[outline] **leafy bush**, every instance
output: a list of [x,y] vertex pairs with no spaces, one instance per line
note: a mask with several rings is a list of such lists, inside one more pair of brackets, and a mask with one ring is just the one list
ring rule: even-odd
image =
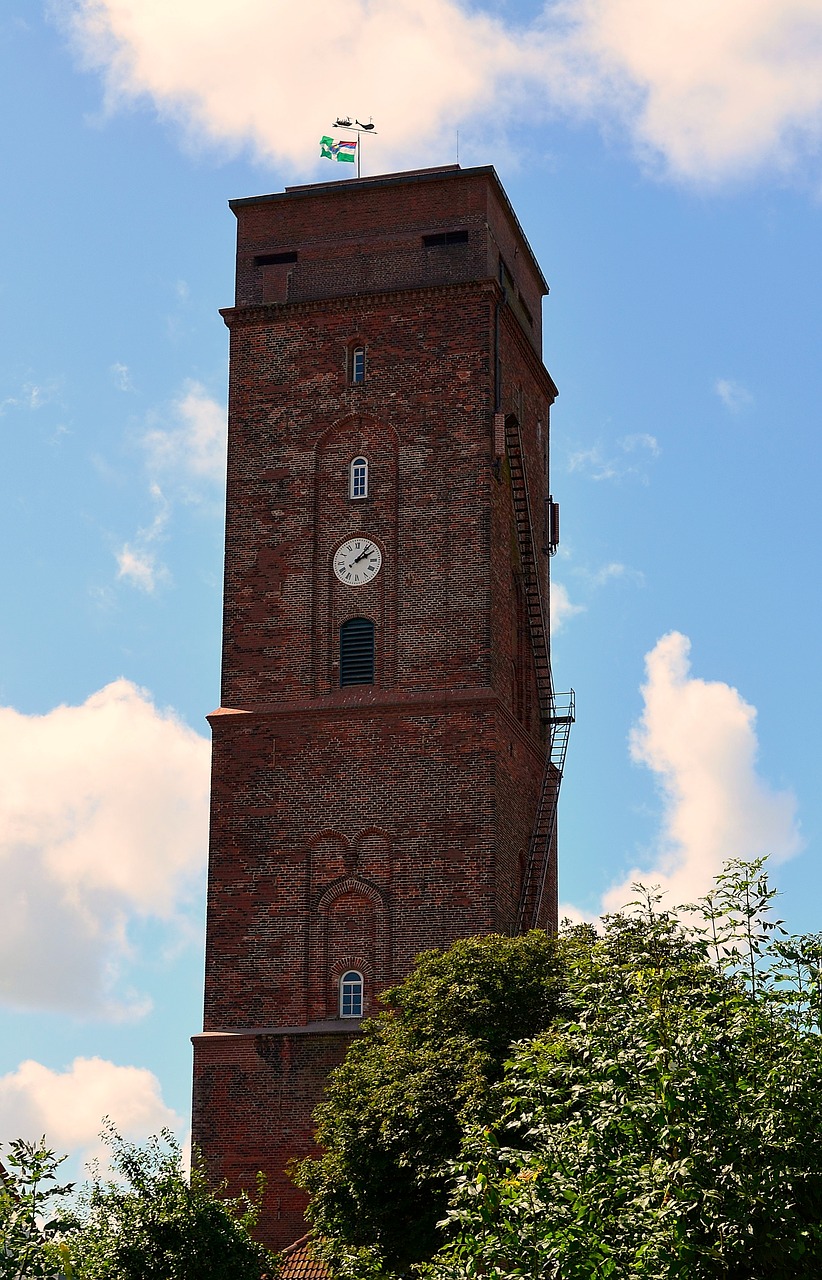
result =
[[98,1171],[80,1196],[76,1212],[62,1222],[62,1241],[67,1245],[75,1280],[260,1280],[262,1273],[275,1274],[274,1256],[249,1236],[258,1216],[262,1186],[254,1202],[245,1195],[229,1200],[213,1193],[196,1159],[189,1177],[183,1169],[181,1151],[173,1135],[166,1130],[142,1147],[127,1143],[109,1123],[102,1134],[110,1149],[114,1177],[105,1181]]
[[643,891],[628,911],[551,939],[537,932],[518,939],[471,939],[422,957],[407,980],[386,994],[387,1011],[370,1024],[331,1080],[327,1100],[316,1113],[324,1156],[298,1165],[297,1178],[312,1194],[310,1216],[334,1274],[356,1280],[414,1275],[419,1280],[511,1280],[515,1277],[566,1280],[814,1280],[822,1274],[822,938],[788,936],[772,911],[774,895],[761,862],[729,864],[706,899],[675,912],[665,911],[655,893]]
[[512,1044],[549,1026],[563,1000],[556,940],[536,932],[517,938],[494,936],[461,940],[448,951],[423,953],[405,981],[382,995],[386,1010],[368,1024],[328,1083],[327,1100],[317,1111],[318,1139],[326,1154],[296,1164],[294,1179],[311,1193],[310,1217],[336,1270],[362,1280],[375,1267],[403,1268],[430,1255],[439,1242],[436,1224],[447,1208],[451,1161],[458,1155],[464,1129],[472,1120],[497,1114],[491,1086],[500,1079]]
[[712,893],[684,920],[663,911],[651,893],[633,914],[606,917],[601,938],[568,949],[566,977],[578,1012],[574,1018],[517,1047],[498,1091],[501,1119],[491,1126],[475,1125],[466,1132],[445,1229],[449,1238],[433,1262],[418,1272],[430,1280],[527,1276],[583,1280],[593,1277],[707,1280],[810,1280],[822,1274],[822,1061],[819,1032],[820,938],[788,939],[769,911],[773,895],[760,863],[746,865],[731,864]]
[[52,1214],[50,1201],[73,1193],[73,1185],[57,1186],[55,1172],[64,1157],[57,1157],[42,1140],[38,1145],[16,1139],[4,1157],[8,1176],[0,1182],[0,1276],[5,1280],[55,1280],[59,1275],[79,1280],[262,1280],[273,1280],[278,1270],[278,1260],[249,1235],[257,1220],[262,1186],[254,1202],[244,1195],[229,1200],[211,1191],[197,1162],[188,1177],[183,1169],[180,1146],[167,1130],[143,1147],[125,1142],[108,1122],[102,1135],[110,1148],[113,1177],[104,1181],[98,1169],[70,1207]]

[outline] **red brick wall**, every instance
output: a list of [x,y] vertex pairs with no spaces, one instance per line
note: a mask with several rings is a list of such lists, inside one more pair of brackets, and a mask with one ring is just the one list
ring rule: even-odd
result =
[[[405,975],[419,951],[477,933],[512,931],[545,756],[505,465],[495,466],[493,422],[498,409],[521,418],[538,548],[542,543],[549,405],[556,391],[539,358],[539,311],[544,282],[492,170],[446,171],[304,189],[233,205],[238,215],[238,307],[225,315],[232,334],[222,696],[215,714],[204,1037],[195,1038],[194,1134],[214,1177],[250,1184],[258,1167],[272,1178],[265,1237],[282,1245],[299,1235],[300,1200],[283,1179],[284,1163],[309,1149],[310,1114],[329,1066],[340,1059],[354,1027],[339,1017],[338,982],[347,967],[363,973],[367,1014],[381,989]],[[374,686],[339,688],[338,627],[351,615],[374,621],[377,657]],[[332,572],[333,551],[345,538],[373,537],[384,555],[381,572],[361,589],[341,585]],[[363,502],[349,498],[348,466],[360,452],[370,460],[370,492]],[[426,249],[421,235],[454,228],[469,231],[469,243]],[[364,384],[350,384],[350,352],[355,343],[368,349]],[[254,266],[255,256],[296,252],[296,263]],[[505,295],[499,284],[499,254],[506,266]],[[546,916],[555,919],[555,883]]]
[[254,1194],[258,1170],[265,1174],[266,1184],[258,1235],[271,1248],[281,1248],[304,1234],[306,1196],[295,1187],[284,1170],[290,1156],[309,1154],[314,1149],[312,1113],[322,1098],[325,1077],[343,1058],[353,1035],[297,1031],[291,1034],[202,1035],[194,1038],[195,1052],[193,1123],[195,1141],[207,1157],[208,1166],[215,1178],[226,1178],[233,1189],[243,1187]]

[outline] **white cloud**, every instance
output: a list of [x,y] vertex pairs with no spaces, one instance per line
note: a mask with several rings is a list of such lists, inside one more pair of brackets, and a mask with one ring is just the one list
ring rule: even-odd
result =
[[714,385],[715,392],[729,412],[736,414],[749,407],[753,404],[753,396],[743,385],[729,378],[718,378]]
[[123,579],[149,593],[153,592],[157,584],[158,570],[157,560],[155,554],[147,550],[138,548],[126,543],[116,555],[118,570],[117,575],[118,579]]
[[568,619],[586,610],[585,606],[571,603],[567,589],[564,585],[552,580],[550,591],[550,611],[551,629],[553,633],[558,632]]
[[607,450],[599,444],[573,452],[568,459],[568,469],[572,472],[577,471],[596,481],[609,480],[619,481],[630,478],[638,479],[643,483],[648,483],[648,462],[660,456],[661,450],[655,437],[646,433],[638,433],[619,438],[613,447]]
[[133,390],[133,383],[128,366],[120,362],[116,362],[110,366],[110,371],[112,379],[116,388],[121,391],[126,392]]
[[[202,502],[203,486],[223,485],[225,477],[227,438],[227,409],[207,393],[202,385],[189,380],[161,418],[156,412],[151,415],[150,424],[139,440],[146,453],[149,472],[152,477],[161,475],[175,495],[182,494],[185,501]],[[150,480],[149,491],[156,508],[152,523],[141,528],[114,553],[117,563],[117,578],[149,594],[162,582],[170,580],[169,571],[159,558],[157,546],[165,537],[171,514],[171,505],[156,479]]]
[[657,439],[648,433],[635,433],[622,438],[618,443],[624,452],[629,453],[645,450],[653,457],[658,457],[661,452]]
[[144,434],[142,442],[148,454],[150,467],[156,472],[170,472],[222,484],[225,476],[227,429],[226,407],[207,394],[201,384],[189,380],[181,394],[173,403],[171,411],[171,424],[163,427],[154,425]]
[[57,393],[57,386],[53,383],[45,384],[26,382],[16,394],[7,397],[0,402],[0,417],[10,409],[22,409],[35,411],[52,402]]
[[585,923],[595,923],[596,916],[587,915],[573,904],[569,903],[560,903],[558,909],[558,920],[561,926],[566,921],[572,925],[577,925]]
[[154,545],[162,539],[169,517],[169,506],[158,484],[151,483],[150,494],[158,508],[150,525],[140,529],[132,542],[124,544],[115,555],[118,567],[117,577],[148,593],[152,593],[159,582],[169,580],[168,569],[158,560]]
[[0,902],[0,1000],[17,1007],[45,1007],[118,1016],[138,1015],[146,1007],[139,996],[122,994],[121,979],[130,958],[129,924],[140,919],[154,918],[172,927],[199,885],[207,851],[208,742],[167,711],[156,709],[147,693],[121,678],[94,694],[81,706],[61,706],[40,717],[0,707],[0,872],[4,884]]
[[36,1142],[44,1133],[49,1146],[60,1154],[67,1153],[78,1158],[81,1163],[97,1158],[105,1163],[105,1150],[98,1141],[103,1119],[109,1116],[121,1136],[131,1141],[141,1141],[165,1127],[180,1132],[183,1120],[163,1102],[159,1080],[149,1070],[130,1066],[122,1066],[96,1057],[76,1059],[66,1071],[54,1071],[33,1060],[22,1062],[17,1070],[0,1077],[0,1143],[19,1137]]
[[637,585],[643,585],[645,580],[643,572],[631,568],[620,562],[610,562],[593,571],[580,570],[588,579],[593,587],[599,588],[612,581],[630,581]]
[[798,829],[795,798],[789,791],[774,791],[757,772],[756,712],[736,689],[720,681],[708,682],[690,675],[690,641],[674,631],[663,637],[646,657],[643,713],[631,736],[631,757],[655,773],[663,805],[662,829],[652,866],[633,869],[622,883],[604,894],[603,910],[618,910],[631,896],[630,885],[637,880],[669,890],[671,904],[692,901],[706,892],[726,859],[770,855],[778,859],[796,854],[802,844]]
[[[368,104],[381,134],[368,140],[371,170],[450,159],[455,125],[506,121],[562,112],[595,118],[612,136],[619,127],[643,156],[659,159],[674,176],[704,183],[764,165],[801,170],[818,145],[822,115],[822,7],[814,0],[608,0],[557,0],[529,24],[516,25],[451,0],[382,0],[379,5],[357,0],[345,7],[318,0],[302,5],[272,5],[266,0],[57,0],[85,64],[103,72],[109,108],[146,96],[162,114],[180,121],[191,138],[229,147],[249,144],[259,156],[308,171],[316,166],[319,133],[338,115]],[[272,76],[271,49],[288,49]]]

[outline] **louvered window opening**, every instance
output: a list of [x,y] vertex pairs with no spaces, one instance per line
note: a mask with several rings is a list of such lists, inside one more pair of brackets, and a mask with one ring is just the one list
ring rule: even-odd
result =
[[374,660],[375,656],[374,623],[367,618],[352,618],[343,624],[340,633],[340,687],[355,685],[371,685],[374,681]]

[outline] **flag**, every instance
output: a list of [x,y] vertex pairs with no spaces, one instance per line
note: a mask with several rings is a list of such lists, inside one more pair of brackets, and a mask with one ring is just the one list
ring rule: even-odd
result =
[[344,139],[336,143],[332,137],[324,136],[320,140],[320,154],[321,158],[333,159],[339,162],[346,162],[353,163],[356,155],[357,140],[349,141]]

